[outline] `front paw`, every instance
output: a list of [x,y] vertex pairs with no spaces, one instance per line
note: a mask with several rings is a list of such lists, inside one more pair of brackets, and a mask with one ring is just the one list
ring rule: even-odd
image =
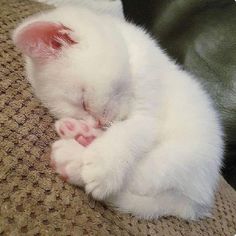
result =
[[106,153],[105,149],[101,153],[100,149],[92,148],[88,149],[84,152],[83,159],[83,163],[81,175],[83,181],[85,186],[86,193],[91,194],[95,199],[99,200],[103,200],[111,194],[119,190],[123,180],[121,175],[121,171],[112,158],[112,153]]
[[72,139],[63,139],[57,141],[52,145],[51,160],[51,165],[56,172],[60,175],[62,179],[72,184],[79,185],[77,186],[82,186],[83,184],[81,177],[82,158],[81,158],[85,148],[79,144],[79,143]]
[[90,129],[90,127],[82,120],[78,120],[71,118],[64,118],[57,121],[56,120],[55,127],[56,131],[61,138],[65,139],[69,139],[74,138],[78,135],[85,135],[89,133]]
[[78,120],[71,118],[64,118],[57,121],[56,120],[55,127],[56,131],[61,138],[64,139],[75,139],[77,142],[85,147],[92,143],[97,137],[101,135],[102,131],[98,127],[97,129],[95,121],[87,120],[86,121],[82,120]]

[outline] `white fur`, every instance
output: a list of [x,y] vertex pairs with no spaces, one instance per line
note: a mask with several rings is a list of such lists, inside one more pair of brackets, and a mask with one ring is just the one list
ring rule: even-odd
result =
[[[108,14],[75,7],[63,7],[28,19],[17,28],[13,37],[15,42],[20,31],[28,24],[35,21],[45,21],[60,22],[74,31],[72,35],[79,43],[63,50],[56,60],[52,59],[43,65],[39,65],[27,56],[27,69],[28,75],[37,95],[43,102],[58,118],[69,117],[86,120],[89,116],[81,107],[80,102],[82,94],[81,87],[86,86],[85,96],[94,112],[95,119],[101,119],[104,124],[109,121],[113,122],[112,126],[100,137],[87,147],[83,148],[72,139],[60,140],[53,145],[53,152],[52,159],[59,163],[64,158],[70,182],[81,185],[81,178],[87,193],[91,194],[95,198],[106,202],[125,212],[130,212],[140,217],[147,218],[156,218],[163,215],[174,215],[189,219],[207,216],[212,205],[220,171],[223,152],[222,129],[216,112],[211,101],[196,79],[173,62],[166,55],[144,30],[126,22],[122,19]],[[107,113],[102,115],[105,109]]]

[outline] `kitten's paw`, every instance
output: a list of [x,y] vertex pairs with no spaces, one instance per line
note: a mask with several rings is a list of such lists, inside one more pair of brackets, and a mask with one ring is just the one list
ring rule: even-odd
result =
[[80,134],[81,135],[87,135],[89,132],[91,127],[88,126],[85,122],[81,120],[77,120],[72,118],[64,118],[57,121],[56,121],[55,125],[56,131],[61,138],[68,139],[73,138]]
[[106,155],[103,155],[103,152],[99,152],[99,150],[93,149],[87,149],[83,156],[83,163],[81,175],[84,183],[86,192],[92,195],[95,199],[99,200],[103,200],[111,194],[118,190],[121,185],[121,181],[120,176],[117,175],[117,169],[114,165],[112,166],[108,155],[113,153],[106,153]]
[[83,182],[81,178],[81,174],[82,160],[81,156],[84,151],[84,147],[82,146],[74,140],[72,139],[68,140],[70,139],[64,139],[56,141],[52,146],[51,159],[51,165],[56,172],[60,175],[62,179],[68,182],[76,185],[81,186],[83,185]]
[[84,146],[88,146],[93,140],[101,134],[101,130],[96,128],[94,124],[90,120],[86,121],[82,120],[78,120],[71,118],[64,118],[57,121],[56,120],[55,127],[57,132],[60,137],[64,139],[74,139],[82,145]]

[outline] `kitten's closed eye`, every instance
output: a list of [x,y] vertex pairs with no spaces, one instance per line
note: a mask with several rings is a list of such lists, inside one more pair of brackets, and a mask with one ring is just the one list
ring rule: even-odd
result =
[[82,99],[82,107],[84,110],[84,111],[88,112],[89,110],[88,102],[87,104],[84,99],[83,97]]

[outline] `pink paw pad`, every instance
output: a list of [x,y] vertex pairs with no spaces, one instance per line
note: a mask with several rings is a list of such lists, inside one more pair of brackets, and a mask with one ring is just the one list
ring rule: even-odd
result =
[[61,136],[65,136],[67,134],[68,136],[68,133],[75,131],[75,124],[70,121],[67,120],[62,122],[64,123],[60,126],[58,132],[59,130],[59,135]]
[[96,137],[95,136],[85,137],[81,135],[77,135],[75,138],[75,140],[81,144],[81,145],[85,147],[92,143],[92,142]]
[[56,129],[57,132],[60,137],[64,139],[69,139],[73,138],[79,143],[83,146],[86,147],[92,143],[101,133],[100,125],[98,121],[84,120],[76,120],[72,118],[63,118],[65,119],[58,120],[55,125]]
[[64,123],[68,130],[73,131],[75,128],[75,124],[69,121],[65,121]]
[[89,136],[90,130],[91,132],[91,127],[83,121],[81,120],[75,120],[71,118],[66,118],[56,122],[56,125],[55,123],[56,130],[59,136],[63,138],[73,138],[77,135]]
[[59,135],[64,136],[69,132],[71,132],[75,131],[75,124],[70,121],[64,121],[60,127],[59,128]]
[[56,130],[58,134],[61,138],[73,138],[76,134],[77,133],[79,128],[78,125],[78,121],[71,118],[66,118],[64,119],[58,120],[55,125]]

